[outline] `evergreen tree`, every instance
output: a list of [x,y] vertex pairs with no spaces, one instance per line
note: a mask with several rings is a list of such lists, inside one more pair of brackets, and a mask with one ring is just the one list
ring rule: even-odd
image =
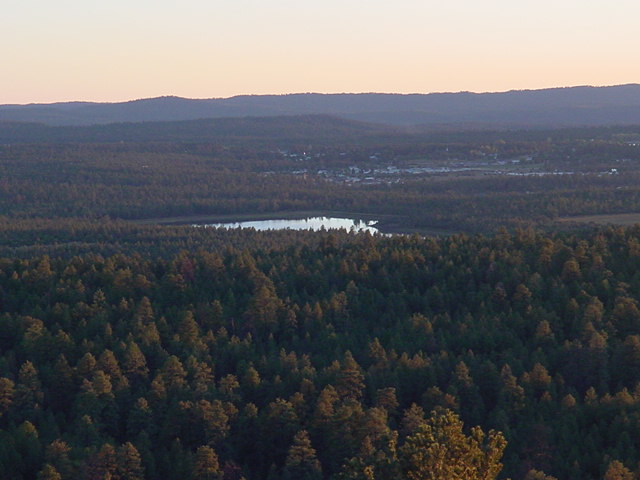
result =
[[408,480],[494,480],[502,468],[501,459],[506,443],[502,435],[494,431],[490,431],[487,437],[479,427],[472,428],[469,436],[462,431],[463,425],[458,416],[449,410],[434,410],[428,420],[418,428],[417,432],[409,436],[400,450],[400,454],[403,472]]
[[63,480],[71,480],[75,474],[75,470],[69,455],[71,448],[67,443],[59,439],[56,439],[47,446],[45,450],[45,461],[56,469],[56,470],[61,476]]
[[40,441],[39,433],[35,426],[30,421],[25,421],[17,428],[14,435],[15,449],[21,460],[22,472],[26,478],[33,478],[42,464],[43,456],[43,447]]
[[144,470],[142,466],[141,458],[139,452],[133,444],[129,442],[125,442],[117,451],[116,456],[116,462],[117,464],[116,473],[118,480],[144,480]]
[[145,357],[139,347],[134,341],[130,341],[127,345],[124,356],[123,367],[124,372],[129,380],[133,382],[136,382],[147,378],[149,371]]
[[557,480],[557,478],[546,474],[544,472],[533,469],[528,471],[524,478],[524,480]]
[[623,463],[617,460],[612,460],[609,464],[602,480],[634,480],[634,476],[632,472],[625,467]]
[[26,361],[20,368],[14,396],[14,402],[24,416],[23,418],[28,418],[33,416],[35,411],[39,409],[41,405],[44,396],[41,384],[37,370],[31,361]]
[[0,418],[8,411],[11,406],[13,402],[14,392],[14,382],[8,378],[2,377],[0,379]]
[[322,480],[322,472],[320,464],[316,456],[316,451],[312,446],[307,430],[301,430],[293,437],[293,443],[289,449],[287,454],[283,476],[284,480]]
[[341,398],[350,398],[355,400],[359,400],[362,397],[364,388],[364,376],[360,367],[353,357],[352,352],[346,351],[345,355],[338,374],[335,387],[338,394]]
[[49,464],[45,464],[42,469],[38,473],[37,480],[62,480],[62,476],[53,466]]
[[117,478],[117,469],[118,467],[116,449],[109,443],[105,443],[96,454],[95,454],[88,460],[85,471],[84,480],[100,480]]
[[202,446],[197,449],[195,461],[194,474],[197,479],[210,480],[216,480],[222,477],[222,473],[220,467],[218,457],[213,448],[206,446]]

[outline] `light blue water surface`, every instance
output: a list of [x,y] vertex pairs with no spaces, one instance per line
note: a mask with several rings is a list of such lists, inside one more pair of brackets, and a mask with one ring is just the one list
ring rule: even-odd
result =
[[233,229],[238,228],[253,228],[257,230],[278,230],[282,229],[303,230],[312,230],[317,231],[323,228],[326,230],[333,229],[343,229],[356,232],[367,231],[373,234],[379,232],[375,225],[377,221],[366,221],[346,218],[324,217],[311,217],[300,219],[281,219],[267,220],[249,221],[229,223],[223,223],[205,224],[206,227],[223,228]]

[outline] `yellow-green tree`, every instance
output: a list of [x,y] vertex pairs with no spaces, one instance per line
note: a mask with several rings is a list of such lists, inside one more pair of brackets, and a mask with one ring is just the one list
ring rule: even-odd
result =
[[292,446],[289,448],[286,460],[283,478],[286,480],[318,480],[322,479],[322,473],[321,466],[316,456],[316,452],[312,445],[307,430],[300,430],[294,437]]
[[524,478],[524,480],[557,480],[557,478],[546,474],[544,472],[533,469],[532,469],[527,472],[527,473]]
[[617,460],[613,460],[613,461],[609,463],[608,467],[604,475],[604,480],[634,480],[634,475],[630,470],[625,467],[623,463]]
[[194,471],[196,478],[204,480],[214,480],[219,478],[222,476],[222,472],[220,468],[218,456],[217,455],[213,448],[205,445],[198,448],[196,456]]
[[403,473],[407,480],[494,480],[503,466],[500,462],[506,443],[502,434],[492,430],[486,436],[480,427],[473,427],[467,436],[463,430],[463,423],[454,412],[444,409],[433,410],[429,419],[418,427],[417,431],[408,437],[400,450],[400,456]]
[[15,385],[13,381],[9,379],[4,377],[0,377],[0,417],[9,410],[12,404],[14,395],[14,389]]
[[37,480],[61,480],[62,478],[61,476],[53,466],[49,464],[45,464],[41,471],[38,473]]

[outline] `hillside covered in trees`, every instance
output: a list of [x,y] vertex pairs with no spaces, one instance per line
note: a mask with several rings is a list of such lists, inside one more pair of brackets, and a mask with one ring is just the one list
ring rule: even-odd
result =
[[[0,475],[17,480],[235,480],[510,479],[515,480],[632,479],[640,473],[640,227],[588,227],[567,221],[578,215],[609,216],[640,213],[640,128],[588,128],[547,131],[402,132],[325,117],[262,119],[66,128],[11,124],[0,148]],[[343,231],[263,231],[194,227],[194,219],[301,215],[310,211],[376,218],[383,232],[438,232],[441,236],[360,234]]]
[[[184,253],[168,258],[94,254],[65,260],[46,257],[0,261],[0,324],[1,472],[19,480],[54,470],[64,479],[91,478],[111,470],[121,478],[177,479],[208,478],[197,473],[208,467],[212,478],[364,478],[365,469],[377,478],[411,478],[408,453],[425,427],[446,421],[455,427],[457,414],[465,425],[502,432],[506,441],[501,478],[540,478],[533,470],[560,478],[602,478],[608,467],[636,469],[639,461],[638,429],[640,334],[638,229],[611,229],[585,236],[545,236],[526,231],[489,237],[454,236],[439,240],[414,237],[385,238],[343,233],[287,233],[272,247],[254,232],[241,233],[254,247]],[[397,468],[400,476],[389,477],[386,469]]]
[[231,216],[292,215],[309,211],[367,216],[379,220],[383,231],[462,232],[491,232],[500,227],[533,226],[558,228],[557,219],[580,215],[604,215],[640,212],[640,131],[637,127],[554,130],[550,131],[401,133],[324,117],[206,121],[171,124],[118,125],[47,130],[23,142],[9,130],[0,151],[0,211],[6,218],[0,229],[14,229],[14,221],[72,219],[81,222],[110,219],[149,220],[171,217],[188,224],[193,216]]

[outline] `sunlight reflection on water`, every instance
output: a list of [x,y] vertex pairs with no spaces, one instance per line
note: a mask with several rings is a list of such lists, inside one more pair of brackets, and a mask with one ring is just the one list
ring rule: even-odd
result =
[[348,231],[367,231],[373,234],[379,232],[375,225],[378,221],[366,221],[346,218],[324,217],[311,217],[302,219],[282,219],[251,221],[228,223],[216,223],[203,225],[207,227],[235,229],[236,228],[253,228],[257,230],[278,230],[282,229],[303,230],[312,230],[317,231],[323,228],[326,230],[333,229],[344,229]]

